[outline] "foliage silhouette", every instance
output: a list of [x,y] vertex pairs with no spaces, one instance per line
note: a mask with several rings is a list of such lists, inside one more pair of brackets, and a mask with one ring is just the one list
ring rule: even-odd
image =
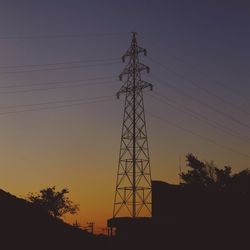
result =
[[56,191],[55,185],[54,187],[50,187],[40,190],[39,194],[37,194],[29,193],[27,197],[28,201],[32,202],[35,205],[41,207],[54,217],[56,218],[60,218],[64,215],[68,213],[72,214],[76,214],[79,210],[79,205],[75,204],[66,196],[69,192],[68,188],[64,188],[60,191]]
[[190,169],[185,173],[181,173],[180,176],[182,180],[182,185],[187,185],[192,186],[196,188],[200,188],[212,190],[233,192],[237,192],[243,194],[250,194],[250,173],[249,169],[245,169],[233,174],[230,166],[226,166],[222,169],[220,169],[215,165],[213,161],[211,162],[206,162],[200,161],[197,157],[192,154],[188,154],[186,157],[187,165]]

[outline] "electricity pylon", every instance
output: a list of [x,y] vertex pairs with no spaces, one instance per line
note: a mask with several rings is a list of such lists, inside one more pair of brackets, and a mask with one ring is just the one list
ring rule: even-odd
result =
[[145,70],[149,73],[149,67],[139,62],[139,54],[143,53],[146,57],[147,53],[145,49],[138,46],[135,32],[133,32],[131,45],[122,58],[124,63],[128,58],[128,63],[120,75],[120,80],[123,81],[123,85],[117,94],[118,99],[121,94],[125,94],[125,101],[120,148],[118,169],[116,187],[114,206],[113,213],[113,217],[130,217],[134,218],[139,217],[151,217],[152,209],[152,194],[150,162],[146,126],[144,109],[143,94],[143,89],[148,88],[152,89],[152,84],[142,80],[141,77],[141,72]]

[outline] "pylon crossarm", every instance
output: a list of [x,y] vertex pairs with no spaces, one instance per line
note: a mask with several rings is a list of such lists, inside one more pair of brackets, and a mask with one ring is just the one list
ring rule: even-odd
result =
[[150,69],[149,67],[142,63],[138,63],[137,66],[137,68],[138,72],[142,72],[142,71],[146,70],[147,73],[149,73]]
[[[131,58],[129,57],[133,56],[133,51],[130,47],[130,49],[128,49],[122,57],[122,61],[125,62],[127,57]],[[147,54],[147,50],[144,48],[137,46],[136,49],[135,53],[138,54],[143,53],[145,57]]]
[[140,54],[138,53],[143,53],[145,57],[147,54],[147,50],[144,48],[137,46],[137,53]]
[[142,89],[147,88],[149,87],[152,92],[153,88],[153,85],[152,84],[142,80],[140,80],[140,87],[141,85]]
[[128,49],[124,55],[122,57],[122,61],[125,62],[126,58],[129,57],[130,57],[131,53],[130,49]]

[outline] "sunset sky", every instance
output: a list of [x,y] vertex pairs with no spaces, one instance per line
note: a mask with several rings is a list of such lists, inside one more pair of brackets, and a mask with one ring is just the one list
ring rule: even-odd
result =
[[142,57],[142,62],[151,67],[151,73],[142,77],[154,85],[154,92],[145,91],[145,106],[151,161],[152,179],[178,183],[178,168],[180,156],[185,170],[185,155],[191,151],[203,160],[214,160],[219,166],[230,165],[236,171],[250,166],[250,69],[250,2],[246,0],[208,0],[136,1],[128,0],[96,1],[65,0],[43,1],[0,1],[0,4],[0,165],[0,188],[23,198],[28,192],[36,192],[42,188],[54,185],[59,188],[69,187],[71,199],[79,204],[81,209],[79,215],[68,218],[69,223],[76,219],[84,226],[88,221],[95,221],[98,227],[105,227],[106,219],[112,217],[112,211],[119,149],[123,107],[123,97],[119,100],[114,96],[121,86],[118,77],[124,66],[120,58],[130,45],[131,31],[138,32],[138,44],[148,49],[148,57]]

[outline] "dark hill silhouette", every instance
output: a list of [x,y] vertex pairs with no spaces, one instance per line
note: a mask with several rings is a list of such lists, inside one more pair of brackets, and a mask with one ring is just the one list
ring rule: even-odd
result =
[[80,247],[82,249],[99,249],[99,246],[105,247],[105,239],[100,239],[87,232],[72,226],[60,220],[53,217],[40,208],[29,202],[23,199],[18,198],[0,189],[0,249],[10,250],[15,249],[49,250],[54,249],[58,250],[62,249],[75,249]]

